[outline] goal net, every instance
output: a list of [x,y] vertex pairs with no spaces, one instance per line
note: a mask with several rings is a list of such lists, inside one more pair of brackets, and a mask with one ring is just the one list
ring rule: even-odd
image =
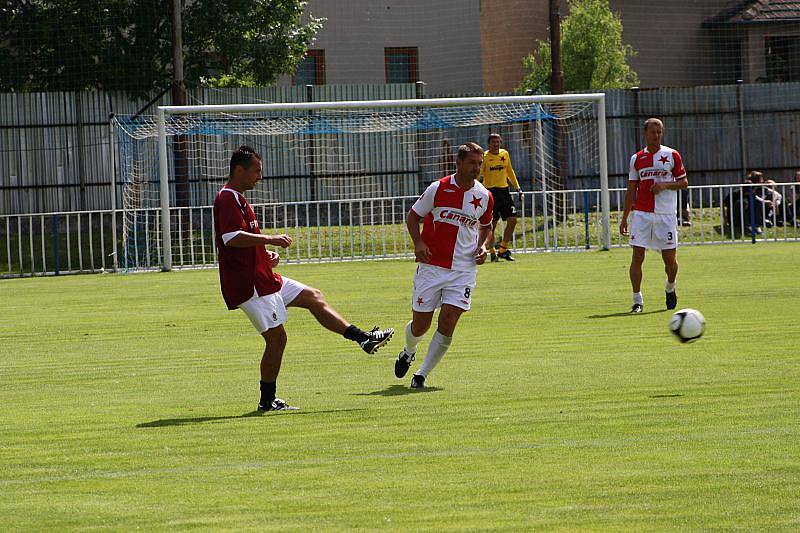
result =
[[[521,208],[538,214],[546,228],[548,217],[565,215],[576,207],[573,202],[585,202],[585,196],[553,194],[568,189],[606,186],[604,95],[590,95],[490,97],[402,100],[162,107],[156,117],[116,117],[119,164],[124,182],[121,263],[127,269],[171,268],[215,263],[211,206],[216,193],[225,182],[231,153],[240,145],[250,145],[262,155],[263,179],[247,196],[264,228],[305,235],[307,243],[296,243],[296,254],[288,260],[334,260],[407,255],[410,250],[403,231],[404,218],[414,198],[431,182],[455,171],[455,159],[458,146],[471,140],[486,147],[489,133],[500,133],[523,189],[528,192]],[[604,195],[590,198],[593,210],[600,208]],[[607,230],[607,208],[603,227]]]

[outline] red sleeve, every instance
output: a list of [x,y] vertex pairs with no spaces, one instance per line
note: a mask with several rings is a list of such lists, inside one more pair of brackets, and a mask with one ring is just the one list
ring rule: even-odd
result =
[[683,165],[681,156],[679,152],[675,151],[674,150],[673,155],[674,164],[672,172],[674,179],[680,179],[686,176],[686,172]]
[[491,225],[493,216],[493,206],[494,202],[492,193],[488,191],[488,202],[487,209],[479,219],[480,223],[484,226]]
[[233,194],[228,192],[222,192],[218,197],[216,201],[216,223],[219,235],[242,230],[248,232],[248,227],[243,215],[242,210]]

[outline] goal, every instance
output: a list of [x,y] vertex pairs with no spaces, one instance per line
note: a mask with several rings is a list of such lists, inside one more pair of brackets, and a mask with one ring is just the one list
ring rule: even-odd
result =
[[294,103],[171,106],[159,107],[156,117],[116,118],[119,164],[124,183],[121,264],[126,269],[169,269],[214,264],[212,205],[215,194],[226,180],[230,155],[238,145],[252,145],[263,157],[263,180],[247,195],[264,227],[308,233],[307,244],[297,243],[297,260],[334,260],[402,256],[410,254],[403,230],[404,217],[413,200],[430,182],[455,171],[455,155],[459,145],[471,140],[485,146],[489,133],[500,133],[526,195],[523,208],[536,213],[547,232],[548,218],[576,211],[571,203],[589,196],[551,194],[569,188],[595,188],[601,191],[591,209],[599,214],[597,242],[604,248],[610,247],[608,175],[606,159],[605,106],[604,94],[572,94],[568,95],[514,96]]

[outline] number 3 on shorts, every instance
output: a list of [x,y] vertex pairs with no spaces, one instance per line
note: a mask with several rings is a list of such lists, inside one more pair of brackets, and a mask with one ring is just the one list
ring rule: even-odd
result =
[[464,293],[464,295],[465,299],[469,299],[471,294],[471,289],[470,287],[466,287]]

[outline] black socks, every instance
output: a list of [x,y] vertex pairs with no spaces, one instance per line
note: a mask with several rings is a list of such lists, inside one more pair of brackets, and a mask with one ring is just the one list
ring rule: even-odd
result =
[[354,341],[360,344],[370,338],[368,334],[354,325],[350,325],[343,334],[346,339]]
[[260,405],[265,406],[271,406],[272,402],[276,396],[276,381],[268,382],[260,381],[260,386],[261,396]]

